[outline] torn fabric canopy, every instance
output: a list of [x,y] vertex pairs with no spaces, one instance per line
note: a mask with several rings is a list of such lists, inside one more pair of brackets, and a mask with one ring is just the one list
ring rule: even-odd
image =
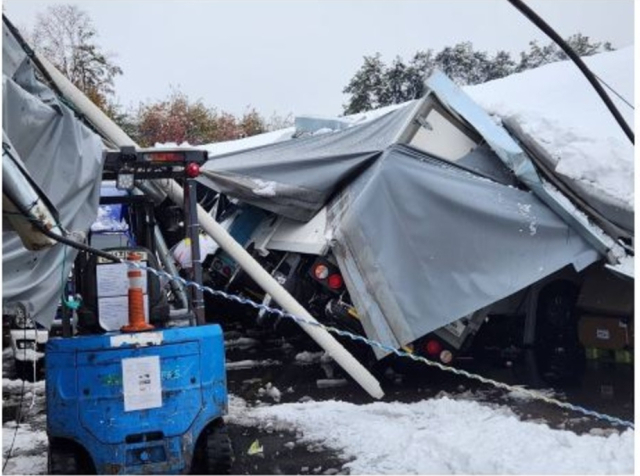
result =
[[[86,232],[96,217],[100,190],[103,148],[101,139],[78,120],[70,109],[56,99],[52,91],[36,79],[33,65],[16,39],[3,23],[3,132],[33,180],[58,211],[60,224],[67,230]],[[13,303],[22,302],[33,320],[48,328],[51,325],[76,253],[73,249],[60,245],[39,251],[28,251],[15,232],[3,226],[3,305],[9,306]]]

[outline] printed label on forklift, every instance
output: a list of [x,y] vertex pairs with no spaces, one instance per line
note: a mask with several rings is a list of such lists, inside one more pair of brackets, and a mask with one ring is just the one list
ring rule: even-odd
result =
[[160,360],[159,356],[148,356],[150,357],[128,358],[122,360],[123,385],[124,401],[124,408],[126,412],[162,407],[162,396],[161,379]]

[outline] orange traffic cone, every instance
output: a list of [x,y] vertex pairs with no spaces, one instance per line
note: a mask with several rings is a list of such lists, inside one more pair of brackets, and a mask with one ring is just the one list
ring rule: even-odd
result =
[[[128,270],[127,275],[129,279],[128,299],[129,315],[129,324],[121,328],[121,332],[138,332],[152,329],[155,327],[149,324],[145,321],[144,310],[144,303],[143,278],[142,270],[134,268]],[[130,261],[140,262],[141,258],[141,254],[134,252],[130,252],[126,258]]]

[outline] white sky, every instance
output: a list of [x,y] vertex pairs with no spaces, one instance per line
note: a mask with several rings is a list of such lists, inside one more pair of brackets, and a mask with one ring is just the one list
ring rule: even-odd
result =
[[[84,0],[76,3],[90,14],[100,34],[101,46],[115,54],[125,74],[116,81],[118,100],[127,106],[149,99],[159,99],[167,96],[171,86],[178,87],[193,99],[201,98],[209,105],[238,114],[250,105],[266,116],[276,113],[338,115],[347,100],[341,91],[362,63],[362,56],[380,52],[388,63],[397,55],[407,59],[420,49],[438,49],[463,41],[471,41],[476,48],[493,52],[501,48],[516,53],[526,48],[529,40],[550,41],[505,0],[288,1],[260,0],[207,1],[181,0]],[[529,4],[564,37],[579,31],[597,41],[611,41],[616,48],[633,43],[633,0],[529,0]],[[17,27],[32,27],[37,12],[43,12],[47,5],[58,2],[39,0],[3,0],[5,13]]]

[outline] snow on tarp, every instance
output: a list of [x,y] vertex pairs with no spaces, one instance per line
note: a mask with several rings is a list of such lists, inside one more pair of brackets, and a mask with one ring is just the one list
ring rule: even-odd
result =
[[[591,205],[623,229],[633,230],[634,187],[633,174],[634,147],[587,80],[572,62],[565,61],[551,64],[480,85],[465,88],[466,92],[489,113],[499,117],[525,140],[533,141],[544,153],[538,155],[566,184]],[[602,85],[629,125],[634,127],[634,111],[632,107],[634,99],[634,47],[583,58],[587,65],[607,85]]]
[[[3,131],[9,139],[34,180],[58,210],[60,222],[65,229],[86,232],[96,218],[99,197],[103,146],[99,137],[78,121],[71,110],[57,100],[52,92],[36,79],[33,67],[25,52],[3,23]],[[58,245],[36,253],[26,250],[16,233],[3,227],[3,304],[22,302],[35,320],[48,328],[52,322],[64,283],[77,252]]]

